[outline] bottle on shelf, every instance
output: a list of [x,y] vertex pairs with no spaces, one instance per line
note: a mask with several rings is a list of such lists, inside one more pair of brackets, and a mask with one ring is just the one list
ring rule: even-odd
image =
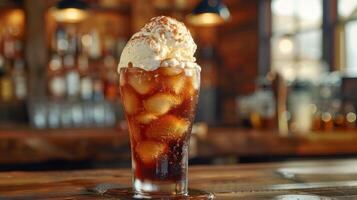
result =
[[18,46],[18,42],[14,35],[11,33],[13,32],[11,27],[6,27],[3,32],[3,53],[4,57],[8,59],[12,59],[15,58],[16,52],[16,43]]
[[63,61],[65,69],[66,82],[67,90],[67,97],[70,99],[74,99],[78,97],[79,96],[80,88],[80,79],[78,71],[75,64],[75,56],[72,54],[68,54],[64,56]]
[[101,44],[99,31],[97,29],[93,29],[89,34],[90,38],[89,41],[90,39],[89,51],[89,55],[91,59],[98,59],[102,56],[101,53]]
[[346,102],[344,105],[345,121],[345,125],[346,129],[347,129],[351,130],[356,128],[356,124],[357,120],[355,107],[354,107],[353,103],[349,102]]
[[[91,127],[113,126],[116,122],[117,112],[117,108],[119,104],[115,101],[118,97],[117,85],[118,81],[116,70],[118,59],[126,41],[124,37],[118,37],[117,29],[113,30],[112,23],[106,23],[104,28],[100,26],[88,30],[85,26],[81,26],[77,24],[57,24],[51,44],[51,50],[53,54],[50,60],[48,70],[48,84],[50,100],[47,117],[48,127],[52,128]],[[102,20],[105,24],[107,20]]]
[[94,76],[93,79],[93,100],[96,101],[100,101],[104,99],[104,87],[103,80],[98,76]]
[[67,38],[67,33],[66,33],[64,28],[60,27],[59,26],[56,30],[55,35],[55,46],[54,48],[56,52],[60,55],[62,55],[66,52],[68,51],[69,46]]
[[49,75],[48,82],[48,88],[50,96],[56,99],[60,99],[64,98],[65,94],[67,93],[66,82],[64,75],[64,71],[62,61],[62,57],[56,54],[53,54],[49,63],[48,72],[48,77]]
[[78,47],[78,42],[77,38],[76,27],[74,25],[70,25],[66,27],[66,31],[68,46],[68,48],[66,52],[68,54],[75,55],[77,53]]
[[7,59],[5,59],[4,66],[4,73],[0,80],[0,100],[4,102],[10,102],[13,98],[13,85],[11,73],[11,61]]
[[118,78],[116,71],[116,68],[117,60],[115,57],[116,44],[115,40],[113,36],[108,36],[110,37],[106,37],[104,44],[105,47],[103,51],[103,56],[104,54],[103,61],[104,69],[103,73],[104,91],[106,99],[110,100],[111,101],[115,101],[117,97],[118,92],[117,88]]
[[78,69],[80,77],[80,95],[82,100],[87,101],[91,100],[93,97],[93,81],[91,75],[90,76],[89,63],[88,57],[86,54],[82,54],[78,56]]

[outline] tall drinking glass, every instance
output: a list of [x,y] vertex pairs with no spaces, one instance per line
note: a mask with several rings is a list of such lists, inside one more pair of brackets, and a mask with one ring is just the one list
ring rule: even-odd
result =
[[120,69],[120,86],[121,98],[124,106],[125,114],[129,127],[131,145],[132,161],[133,189],[136,195],[145,197],[187,195],[188,148],[191,130],[197,104],[200,81],[200,69],[194,68],[160,67],[153,71],[147,71],[134,67],[129,67]]

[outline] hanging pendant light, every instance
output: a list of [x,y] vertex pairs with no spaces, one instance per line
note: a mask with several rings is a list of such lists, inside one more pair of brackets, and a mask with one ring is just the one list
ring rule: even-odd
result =
[[202,0],[194,9],[191,14],[187,16],[187,21],[193,25],[200,26],[211,26],[221,24],[228,20],[230,18],[230,14],[228,8],[219,0]]
[[56,21],[60,22],[69,23],[76,23],[82,21],[86,18],[87,18],[88,14],[86,10],[88,6],[87,5],[84,1],[78,0],[62,0],[57,3],[56,7],[51,10],[52,13],[56,20]]

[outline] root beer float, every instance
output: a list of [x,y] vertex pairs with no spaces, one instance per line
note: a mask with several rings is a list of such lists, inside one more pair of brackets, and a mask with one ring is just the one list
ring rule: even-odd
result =
[[190,33],[184,24],[170,17],[161,16],[153,18],[138,32],[133,35],[122,52],[118,69],[120,77],[120,91],[126,117],[129,127],[132,156],[133,180],[133,189],[137,195],[145,197],[179,195],[187,195],[187,184],[188,144],[197,103],[200,83],[200,68],[196,63],[194,55],[197,47]]

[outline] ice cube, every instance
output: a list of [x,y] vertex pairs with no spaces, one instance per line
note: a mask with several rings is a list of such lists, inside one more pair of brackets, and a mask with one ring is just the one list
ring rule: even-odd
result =
[[192,85],[195,90],[198,90],[200,86],[200,75],[198,71],[196,71],[193,75],[193,76],[189,78],[190,81]]
[[166,144],[160,142],[154,141],[143,141],[139,143],[138,143],[135,149],[135,150],[141,161],[145,164],[155,164],[159,157],[167,151],[167,147]]
[[[197,99],[198,91],[199,88],[196,89],[195,87],[196,87],[193,82],[194,81],[194,77],[189,77],[188,76],[187,81],[183,90],[184,90],[183,95],[183,99],[186,100],[187,100],[187,99],[191,101],[195,99]],[[199,87],[198,85],[197,87]]]
[[139,111],[140,107],[140,101],[136,93],[131,88],[127,87],[123,87],[122,92],[121,90],[122,99],[125,111],[128,115],[132,115],[137,113]]
[[150,97],[143,102],[143,103],[145,110],[156,115],[162,115],[168,112],[169,110],[178,105],[182,102],[180,98],[175,96],[171,94],[165,93],[156,93],[156,94]]
[[158,117],[155,115],[151,113],[145,112],[143,112],[139,114],[134,118],[140,123],[143,124],[148,124],[157,119]]
[[168,76],[175,76],[183,72],[183,69],[182,68],[174,67],[160,67],[158,70],[161,75]]
[[165,77],[163,81],[166,88],[168,88],[168,89],[176,94],[180,94],[184,89],[186,81],[186,77],[183,75],[179,75],[175,76]]
[[132,73],[128,75],[128,82],[139,94],[143,95],[148,93],[154,89],[156,85],[155,77],[150,74],[147,72],[142,72],[138,73]]
[[189,126],[189,122],[187,120],[179,118],[173,115],[166,115],[159,118],[160,119],[154,121],[148,128],[145,133],[145,135],[149,138],[161,141],[165,141],[178,140],[182,138],[188,130]]

